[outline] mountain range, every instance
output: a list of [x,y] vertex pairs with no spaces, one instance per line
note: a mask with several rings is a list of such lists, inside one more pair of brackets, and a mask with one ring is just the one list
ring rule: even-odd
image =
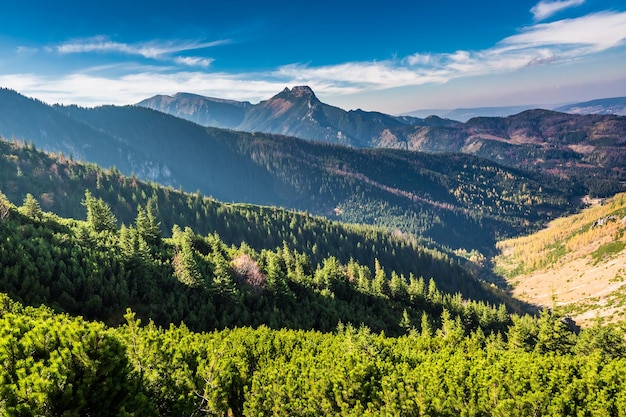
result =
[[349,112],[321,103],[308,87],[286,89],[271,99],[256,105],[186,96],[187,110],[195,102],[199,109],[207,99],[222,108],[246,110],[240,123],[305,135],[334,130],[329,126],[349,126],[352,139],[376,134],[381,148],[373,149],[296,138],[274,133],[247,132],[208,127],[141,106],[105,106],[89,108],[45,104],[10,90],[0,90],[0,136],[31,142],[38,148],[107,167],[115,167],[123,174],[209,195],[223,201],[244,202],[304,210],[341,221],[372,224],[431,239],[450,248],[489,253],[498,238],[516,236],[572,209],[569,201],[586,194],[607,196],[623,190],[626,149],[626,118],[612,115],[574,115],[542,110],[532,110],[504,118],[476,118],[464,123],[435,118],[418,119],[358,111]]
[[421,118],[434,115],[444,118],[465,122],[475,117],[504,117],[516,114],[527,110],[538,109],[552,110],[560,112],[575,114],[609,114],[626,116],[626,97],[609,98],[595,99],[590,101],[553,105],[528,105],[506,106],[483,107],[467,108],[445,109],[422,109],[404,113],[405,116]]
[[584,185],[544,174],[521,171],[470,155],[456,154],[435,155],[398,149],[360,149],[271,134],[249,133],[206,127],[169,115],[139,106],[83,108],[75,106],[50,106],[8,90],[0,90],[0,134],[9,139],[14,138],[33,143],[37,148],[64,154],[68,157],[118,169],[121,173],[214,197],[220,200],[278,206],[300,210],[351,223],[367,223],[430,239],[452,248],[489,251],[499,237],[517,235],[571,209],[568,200]]
[[414,126],[453,126],[459,123],[452,120],[447,120],[434,116],[423,119],[406,116],[392,116],[377,112],[369,112],[358,109],[347,111],[321,102],[308,86],[296,86],[291,89],[287,88],[269,99],[252,106],[249,102],[230,101],[182,93],[171,96],[158,95],[139,102],[137,106],[145,107],[174,115],[206,126],[227,128],[239,131],[273,133],[313,140],[347,145],[357,147],[377,147],[380,143],[379,137],[388,129],[398,129]]
[[[290,89],[286,88],[274,97],[255,105],[245,102],[236,102],[183,94],[172,96],[157,96],[141,101],[138,105],[169,113],[205,125],[212,125],[207,120],[221,120],[215,126],[250,132],[278,133],[315,141],[335,143],[356,147],[395,148],[433,153],[459,152],[480,156],[510,167],[520,168],[571,177],[582,176],[596,195],[609,195],[622,189],[618,182],[626,180],[623,168],[626,164],[626,138],[623,134],[626,129],[626,118],[610,114],[584,115],[537,109],[526,110],[508,117],[474,117],[463,123],[434,116],[419,118],[408,116],[395,116],[359,110],[348,111],[322,103],[308,86],[300,86]],[[626,99],[606,99],[588,104],[615,109]],[[589,108],[584,104],[568,106],[571,109]],[[237,119],[227,116],[237,111]],[[590,178],[602,179],[591,184]]]
[[[171,96],[165,95],[157,95],[140,101],[137,105],[151,108],[187,119],[206,126],[221,127],[242,130],[248,130],[251,126],[256,127],[253,120],[243,123],[247,111],[255,107],[281,107],[271,103],[277,98],[290,100],[288,96],[301,97],[313,96],[312,105],[332,106],[325,105],[316,98],[314,93],[308,86],[297,86],[292,89],[286,88],[277,95],[256,105],[246,101],[239,101],[208,97],[187,93],[177,93]],[[410,125],[414,124],[431,126],[441,124],[453,125],[455,121],[464,122],[477,117],[505,117],[517,114],[528,110],[541,109],[573,114],[597,114],[626,116],[626,97],[613,97],[573,103],[553,105],[523,105],[482,107],[447,109],[422,109],[404,113],[399,116],[386,115],[376,112],[365,112],[361,110],[352,111],[367,115],[378,116],[383,115]],[[348,114],[343,118],[351,118]],[[445,118],[446,122],[440,120]],[[384,118],[380,120],[385,122]]]
[[411,117],[423,118],[434,115],[439,117],[465,122],[475,117],[504,117],[516,114],[528,110],[540,108],[543,106],[533,105],[520,105],[518,106],[500,106],[482,107],[447,109],[422,109],[409,112],[402,114]]

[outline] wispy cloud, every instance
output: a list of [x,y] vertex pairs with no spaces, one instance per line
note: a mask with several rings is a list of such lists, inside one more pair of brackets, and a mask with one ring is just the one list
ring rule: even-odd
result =
[[548,23],[538,24],[525,29],[520,33],[504,39],[502,43],[518,48],[551,47],[555,49],[562,48],[570,49],[575,54],[582,55],[592,52],[599,52],[623,44],[626,39],[626,12],[617,13],[613,12],[601,12],[574,19],[569,19]]
[[177,41],[157,42],[159,41],[136,43],[132,44],[112,41],[106,37],[99,36],[90,38],[77,40],[66,42],[55,47],[56,51],[62,54],[70,54],[96,52],[103,53],[118,53],[141,56],[145,58],[150,58],[155,59],[177,53],[188,51],[208,48],[228,43],[228,40],[220,40],[207,42],[193,41]]
[[336,65],[319,66],[303,63],[295,63],[264,72],[232,73],[210,71],[213,59],[199,56],[184,56],[183,52],[194,51],[222,44],[227,41],[202,42],[190,41],[166,42],[122,43],[101,37],[68,42],[58,46],[57,52],[63,54],[92,53],[116,53],[149,58],[151,62],[127,63],[115,62],[110,70],[107,66],[91,67],[67,76],[53,77],[40,77],[34,74],[17,74],[0,76],[0,84],[37,97],[45,101],[93,105],[105,103],[118,104],[134,103],[156,93],[172,94],[181,90],[225,98],[260,101],[290,85],[308,84],[320,95],[343,95],[401,87],[440,83],[467,77],[515,72],[526,67],[549,64],[555,62],[569,62],[624,45],[626,38],[626,12],[602,12],[571,19],[531,25],[502,40],[490,48],[476,51],[462,50],[446,53],[418,53],[404,57],[378,61],[349,62]]
[[565,9],[581,5],[583,4],[585,0],[555,0],[557,1],[542,0],[537,4],[530,10],[533,14],[536,21],[541,21],[548,18],[557,13]]
[[17,46],[16,50],[15,50],[18,55],[25,56],[31,56],[37,53],[38,52],[38,48],[34,47],[22,46]]
[[507,37],[491,48],[479,51],[468,51],[462,50],[451,53],[437,54],[428,54],[418,53],[401,59],[373,62],[357,62],[331,66],[313,67],[302,64],[295,64],[282,67],[273,75],[297,81],[356,88],[381,89],[430,83],[442,83],[458,78],[515,71],[529,66],[576,59],[622,45],[626,39],[626,13],[604,12],[571,19],[533,25],[522,29],[518,34]]
[[70,41],[57,45],[53,50],[61,54],[108,53],[112,53],[143,57],[144,58],[171,62],[180,65],[191,67],[199,67],[208,68],[213,61],[213,58],[190,56],[179,56],[180,53],[186,52],[214,47],[220,45],[227,44],[229,40],[220,40],[207,42],[197,41],[170,41],[162,42],[156,41],[136,43],[126,43],[113,41],[106,37],[102,36],[88,38]]
[[176,57],[174,60],[176,63],[192,67],[205,67],[203,68],[209,67],[214,60],[210,58],[192,57]]

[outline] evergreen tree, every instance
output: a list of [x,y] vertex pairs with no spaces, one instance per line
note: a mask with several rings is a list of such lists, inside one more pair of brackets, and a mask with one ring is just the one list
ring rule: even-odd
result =
[[102,199],[93,197],[90,191],[86,189],[83,204],[87,209],[87,221],[94,231],[99,232],[107,231],[108,232],[115,232],[117,228],[117,220],[110,208]]
[[22,206],[19,210],[22,214],[34,219],[40,219],[42,216],[42,211],[38,201],[34,198],[32,194],[27,193]]
[[575,342],[573,333],[564,322],[559,314],[547,310],[543,310],[540,315],[539,322],[539,327],[537,337],[537,343],[534,349],[542,353],[549,352],[570,353]]
[[372,282],[372,291],[375,295],[382,296],[389,296],[389,286],[384,269],[382,267],[378,259],[375,259],[375,271],[374,278]]
[[139,234],[148,244],[153,245],[157,244],[161,239],[160,223],[157,222],[154,216],[150,205],[145,209],[138,205],[137,212],[137,216],[135,222],[135,226]]

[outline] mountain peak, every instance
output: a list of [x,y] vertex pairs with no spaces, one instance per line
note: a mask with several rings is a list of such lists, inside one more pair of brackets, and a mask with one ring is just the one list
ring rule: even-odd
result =
[[318,100],[313,91],[309,86],[295,86],[290,90],[287,86],[279,95],[280,97],[285,98],[307,98],[315,101],[319,101]]
[[312,89],[308,86],[294,86],[291,91],[291,93],[297,96],[311,95],[315,95]]

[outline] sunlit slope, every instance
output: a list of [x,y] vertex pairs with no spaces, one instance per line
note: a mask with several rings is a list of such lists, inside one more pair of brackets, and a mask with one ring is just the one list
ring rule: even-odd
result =
[[495,260],[496,271],[504,275],[513,288],[513,296],[538,305],[561,308],[570,313],[577,322],[583,323],[591,321],[598,317],[608,321],[624,321],[626,317],[626,238],[626,194],[619,194],[612,198],[585,210],[582,213],[558,219],[550,223],[549,227],[533,235],[503,241],[498,244],[501,253]]

